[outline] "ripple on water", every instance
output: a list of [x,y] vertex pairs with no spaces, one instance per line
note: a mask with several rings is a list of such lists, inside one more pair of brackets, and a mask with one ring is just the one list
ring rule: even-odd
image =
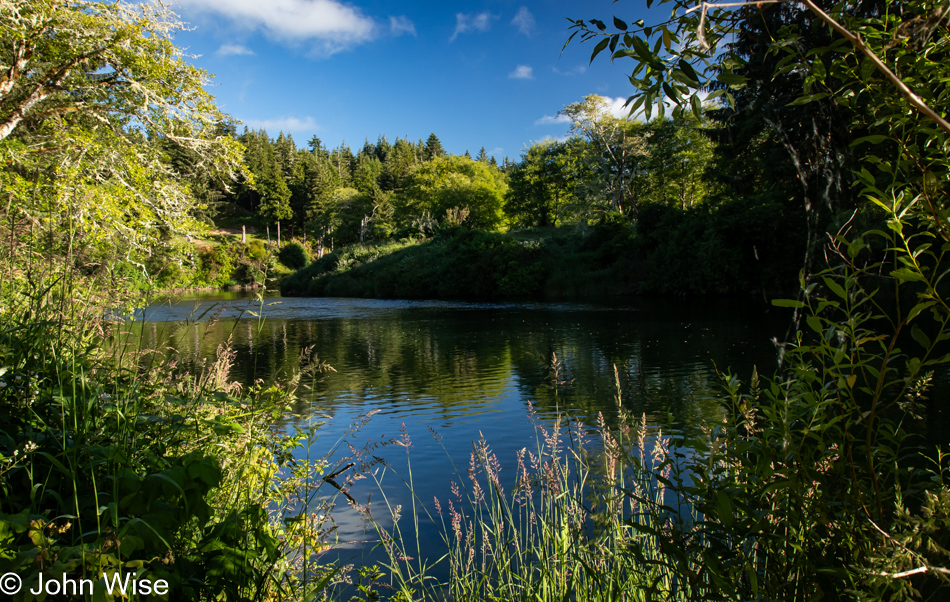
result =
[[[405,484],[411,466],[415,493],[425,504],[448,495],[450,480],[464,479],[473,443],[483,436],[502,462],[502,480],[512,481],[514,457],[520,448],[537,446],[538,433],[527,415],[531,403],[541,424],[550,429],[558,413],[567,413],[593,426],[601,413],[608,424],[617,423],[615,365],[624,409],[636,416],[646,414],[650,424],[679,430],[722,419],[715,396],[719,391],[714,366],[747,377],[755,363],[763,373],[772,371],[775,354],[769,338],[784,335],[786,319],[755,304],[669,301],[622,306],[563,303],[488,303],[307,298],[265,298],[263,322],[249,315],[261,307],[255,300],[211,298],[149,307],[135,325],[154,347],[162,346],[162,332],[174,333],[174,343],[189,362],[214,357],[217,346],[230,339],[238,353],[232,374],[245,382],[288,375],[299,366],[300,351],[309,346],[337,371],[317,375],[283,427],[303,424],[309,416],[329,415],[311,449],[298,453],[320,458],[360,415],[377,412],[360,433],[349,438],[355,447],[399,437],[404,424],[412,443],[408,456],[402,447],[391,445],[372,452],[387,461],[375,467],[382,489],[371,478],[358,481],[351,492],[355,498],[380,504],[383,491],[391,505],[413,503]],[[341,540],[360,542],[371,538],[358,515],[342,506],[336,515]],[[356,544],[339,554],[344,558],[372,554],[371,545]],[[198,326],[186,334],[178,325],[185,320],[198,320]],[[422,534],[428,545],[439,543],[431,530]],[[442,438],[438,442],[428,430],[431,426]],[[387,515],[379,505],[377,519]]]

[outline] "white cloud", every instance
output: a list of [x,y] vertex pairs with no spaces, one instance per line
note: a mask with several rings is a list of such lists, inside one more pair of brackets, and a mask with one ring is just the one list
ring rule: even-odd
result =
[[519,65],[507,76],[511,79],[533,79],[533,70],[531,66],[525,65]]
[[492,20],[498,18],[487,11],[486,11],[478,14],[472,14],[456,13],[457,22],[456,27],[449,41],[454,41],[459,34],[474,30],[476,31],[485,32],[489,30],[491,25]]
[[529,37],[533,33],[536,24],[534,16],[527,7],[522,6],[511,22],[511,25],[517,26],[520,32]]
[[[603,97],[606,102],[605,111],[614,117],[625,118],[629,115],[629,107],[624,106],[628,99],[621,97],[614,98],[610,97]],[[571,123],[571,118],[565,114],[559,113],[553,116],[549,115],[545,115],[535,121],[535,126],[546,125],[558,125]]]
[[270,135],[282,131],[288,133],[298,133],[296,132],[308,133],[312,132],[318,128],[312,117],[308,116],[302,120],[300,118],[291,116],[282,118],[261,120],[251,119],[243,121],[249,128],[267,130]]
[[570,123],[571,119],[567,115],[559,114],[554,116],[546,115],[535,121],[535,125],[563,124]]
[[392,34],[398,36],[404,34],[408,34],[416,37],[417,33],[413,22],[405,16],[390,16],[390,29]]
[[[645,109],[642,105],[634,114],[630,115],[630,106],[624,106],[627,101],[627,98],[617,98],[605,97],[609,104],[609,113],[615,117],[632,119],[637,120],[646,120],[646,114]],[[664,98],[665,113],[669,118],[676,104],[668,98]],[[658,116],[658,108],[655,100],[651,110],[651,118]],[[707,94],[700,94],[703,99]]]
[[627,98],[621,97],[614,98],[608,97],[604,97],[608,105],[607,110],[612,116],[620,118],[629,116],[629,107],[625,106],[627,102]]
[[556,67],[553,68],[553,72],[560,75],[571,76],[580,75],[585,73],[587,67],[583,65],[579,65],[571,69],[564,71],[561,70]]
[[240,44],[226,44],[221,45],[218,49],[215,54],[219,56],[233,56],[231,55],[247,56],[256,54],[249,48]]
[[179,0],[183,7],[226,17],[243,29],[264,31],[277,39],[298,42],[311,41],[315,43],[315,50],[328,55],[352,45],[367,41],[371,38],[376,26],[373,20],[363,15],[358,8],[333,0]]

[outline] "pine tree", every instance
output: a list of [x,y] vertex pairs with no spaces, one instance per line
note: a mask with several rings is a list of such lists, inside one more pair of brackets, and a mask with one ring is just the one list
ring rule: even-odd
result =
[[314,135],[308,143],[308,146],[313,154],[318,157],[326,155],[326,151],[320,138]]
[[444,149],[439,139],[435,133],[431,133],[426,143],[425,150],[425,160],[429,161],[435,158],[441,157],[445,155]]
[[375,147],[375,156],[380,162],[385,163],[392,151],[393,147],[388,141],[385,135],[381,134],[378,138]]

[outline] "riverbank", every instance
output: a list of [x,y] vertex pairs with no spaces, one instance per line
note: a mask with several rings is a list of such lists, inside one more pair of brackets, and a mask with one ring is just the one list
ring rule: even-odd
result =
[[[284,279],[279,290],[285,296],[321,296],[426,299],[614,299],[646,294],[683,295],[742,294],[787,290],[799,266],[785,254],[769,253],[770,247],[727,235],[711,221],[704,234],[680,214],[681,231],[667,224],[661,229],[652,229],[648,218],[637,227],[624,222],[608,222],[592,226],[532,229],[502,233],[456,228],[440,231],[431,239],[358,244],[338,249]],[[723,239],[707,246],[703,236]]]

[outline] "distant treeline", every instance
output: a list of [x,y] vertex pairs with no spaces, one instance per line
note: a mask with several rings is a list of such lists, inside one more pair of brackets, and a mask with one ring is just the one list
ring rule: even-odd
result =
[[793,166],[777,141],[761,132],[754,136],[735,125],[735,116],[725,109],[707,110],[705,117],[655,118],[648,121],[613,116],[604,98],[591,96],[562,110],[571,122],[571,136],[562,141],[546,140],[528,147],[516,163],[505,157],[500,163],[482,148],[476,157],[447,155],[436,133],[415,142],[400,137],[391,143],[384,134],[354,152],[345,143],[331,149],[315,136],[301,149],[290,136],[282,133],[274,140],[264,131],[246,130],[233,136],[244,146],[247,175],[228,191],[214,191],[206,205],[215,219],[275,226],[280,221],[285,237],[303,241],[315,258],[347,245],[428,239],[441,230],[460,227],[497,233],[540,227],[573,228],[575,236],[586,237],[590,226],[607,224],[627,230],[628,245],[614,247],[614,253],[590,268],[596,271],[614,263],[637,267],[625,276],[619,290],[642,293],[727,293],[794,288],[808,245],[806,210]]

